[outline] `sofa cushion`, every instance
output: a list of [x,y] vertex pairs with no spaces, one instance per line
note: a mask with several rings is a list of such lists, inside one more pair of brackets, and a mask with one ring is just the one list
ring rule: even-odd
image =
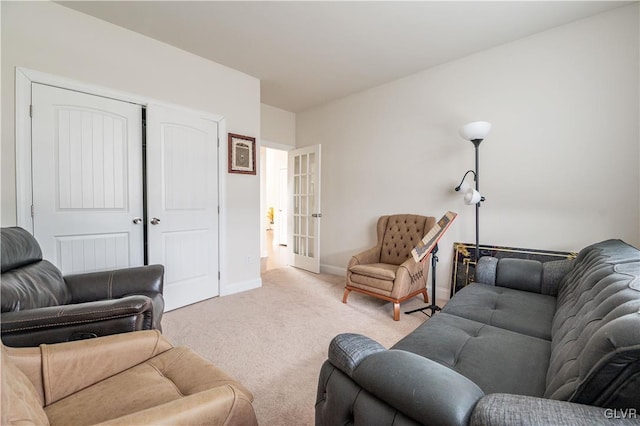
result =
[[399,266],[395,265],[379,263],[373,263],[375,264],[355,265],[348,269],[352,272],[352,273],[365,276],[383,280],[393,281],[396,276],[396,272]]
[[58,268],[46,260],[42,260],[3,273],[1,279],[1,312],[7,312],[25,310],[67,304],[71,302],[71,295]]
[[412,352],[442,364],[465,376],[475,383],[487,394],[499,392],[535,396],[542,396],[545,390],[545,379],[550,353],[550,341],[518,333],[446,313],[438,313],[391,348]]
[[546,397],[550,398],[603,406],[610,404],[621,407],[620,402],[640,404],[640,393],[635,390],[640,376],[640,279],[640,251],[618,240],[609,240],[585,248],[578,255],[574,268],[561,282],[558,294],[558,308],[552,324],[552,350],[547,378]]
[[463,288],[445,305],[442,312],[462,317],[504,329],[547,340],[551,340],[551,326],[556,307],[556,297],[484,284],[474,283]]

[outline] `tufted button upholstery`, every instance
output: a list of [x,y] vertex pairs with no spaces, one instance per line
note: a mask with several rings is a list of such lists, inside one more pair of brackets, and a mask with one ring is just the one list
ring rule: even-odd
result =
[[417,295],[422,294],[427,303],[426,283],[428,274],[427,262],[417,263],[412,258],[411,251],[436,223],[435,218],[409,214],[400,214],[380,217],[377,223],[377,243],[375,247],[352,257],[348,265],[347,280],[343,302],[346,303],[349,292],[353,290],[389,301],[394,302],[394,319],[399,320],[399,303]]
[[557,308],[552,325],[551,359],[547,374],[545,397],[601,406],[605,400],[618,398],[623,392],[637,392],[637,388],[625,389],[621,386],[617,389],[610,389],[611,393],[603,392],[603,388],[615,376],[621,384],[625,375],[640,375],[640,350],[627,347],[627,341],[636,342],[640,340],[640,251],[618,240],[609,240],[585,248],[579,253],[572,271],[568,273],[560,284],[557,302]]

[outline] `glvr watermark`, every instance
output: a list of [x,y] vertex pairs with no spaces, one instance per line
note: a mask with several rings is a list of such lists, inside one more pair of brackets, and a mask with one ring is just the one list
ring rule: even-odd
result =
[[620,408],[612,409],[608,408],[604,410],[604,414],[605,418],[610,419],[634,419],[638,418],[637,411],[635,408],[618,409]]

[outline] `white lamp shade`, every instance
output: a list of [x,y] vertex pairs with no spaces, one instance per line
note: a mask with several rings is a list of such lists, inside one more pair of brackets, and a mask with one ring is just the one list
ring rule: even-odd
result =
[[480,202],[482,198],[481,194],[477,191],[473,189],[468,191],[467,191],[464,196],[464,200],[465,204],[470,205],[476,204]]
[[460,134],[462,138],[469,141],[478,140],[482,140],[487,136],[491,129],[491,123],[484,121],[477,121],[466,124],[460,131]]

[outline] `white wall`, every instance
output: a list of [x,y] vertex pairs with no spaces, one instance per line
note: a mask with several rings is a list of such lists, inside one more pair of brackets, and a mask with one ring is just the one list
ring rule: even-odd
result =
[[[260,137],[260,81],[255,78],[130,31],[50,2],[2,2],[2,75],[1,192],[1,226],[15,225],[16,221],[14,114],[14,68],[18,66],[205,111],[226,117],[227,132]],[[227,236],[226,246],[221,247],[226,262],[222,264],[222,294],[249,287],[260,285],[259,244],[259,178],[255,176],[225,174],[227,203],[222,206],[226,214],[226,227],[222,230]]]
[[289,147],[292,148],[296,146],[295,137],[295,123],[296,117],[294,113],[265,104],[261,104],[261,140],[270,142],[271,147],[277,147],[272,144],[283,145],[281,148],[285,149]]
[[375,244],[375,222],[381,214],[410,213],[440,216],[450,209],[461,214],[441,243],[438,276],[439,298],[449,294],[452,248],[454,241],[474,242],[474,208],[465,204],[453,190],[466,170],[474,168],[474,145],[460,138],[457,130],[467,122],[484,119],[493,123],[493,130],[480,147],[481,192],[488,198],[481,209],[480,243],[522,247],[573,251],[606,238],[621,238],[635,245],[640,244],[640,196],[639,63],[638,7],[637,3],[479,53],[298,114],[296,137],[298,148],[319,143],[323,145],[322,232],[321,262],[327,271],[346,267],[350,255]]

